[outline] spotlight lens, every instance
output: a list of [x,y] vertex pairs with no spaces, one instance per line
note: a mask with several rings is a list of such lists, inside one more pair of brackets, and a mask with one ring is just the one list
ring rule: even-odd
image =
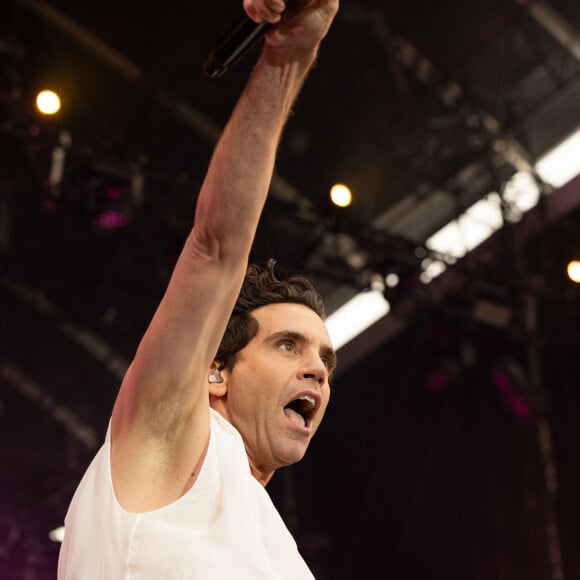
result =
[[46,115],[52,115],[56,113],[60,110],[61,104],[60,97],[54,92],[50,90],[42,90],[37,96],[36,103],[38,110],[42,113]]
[[352,198],[352,194],[349,188],[342,184],[335,184],[331,189],[330,196],[333,203],[339,207],[347,207],[351,204]]
[[572,281],[576,283],[580,283],[580,261],[574,260],[569,263],[567,268],[567,272],[569,277]]

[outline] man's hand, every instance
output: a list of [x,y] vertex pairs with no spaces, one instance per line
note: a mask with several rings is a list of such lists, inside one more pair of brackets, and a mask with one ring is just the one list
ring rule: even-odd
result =
[[279,53],[298,50],[309,51],[316,49],[321,40],[325,37],[338,10],[339,0],[292,0],[285,13],[287,1],[281,0],[244,0],[244,8],[248,16],[256,22],[268,22],[276,25],[267,33],[266,38],[267,45]]

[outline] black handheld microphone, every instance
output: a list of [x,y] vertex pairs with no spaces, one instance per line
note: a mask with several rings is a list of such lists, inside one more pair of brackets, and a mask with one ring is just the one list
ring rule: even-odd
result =
[[204,65],[204,73],[211,78],[217,78],[221,76],[239,61],[257,44],[272,25],[268,22],[256,23],[244,14],[214,47]]
[[[250,19],[247,15],[243,14],[218,43],[214,47],[204,65],[203,69],[205,74],[211,78],[218,78],[238,62],[262,39],[265,34],[273,25],[267,22],[257,23]],[[287,0],[287,6],[293,0]]]

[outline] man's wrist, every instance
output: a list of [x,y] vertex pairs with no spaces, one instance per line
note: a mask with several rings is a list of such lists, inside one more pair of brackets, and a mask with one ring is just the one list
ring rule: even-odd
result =
[[319,45],[309,48],[297,46],[280,48],[273,46],[269,46],[266,44],[264,48],[258,64],[283,70],[286,69],[292,69],[299,74],[306,74],[316,61]]

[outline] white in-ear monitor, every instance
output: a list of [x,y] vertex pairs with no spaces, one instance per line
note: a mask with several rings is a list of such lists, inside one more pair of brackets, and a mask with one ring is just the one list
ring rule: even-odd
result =
[[208,382],[211,384],[218,383],[222,383],[223,382],[223,378],[221,377],[219,368],[214,368],[209,374],[208,378]]

